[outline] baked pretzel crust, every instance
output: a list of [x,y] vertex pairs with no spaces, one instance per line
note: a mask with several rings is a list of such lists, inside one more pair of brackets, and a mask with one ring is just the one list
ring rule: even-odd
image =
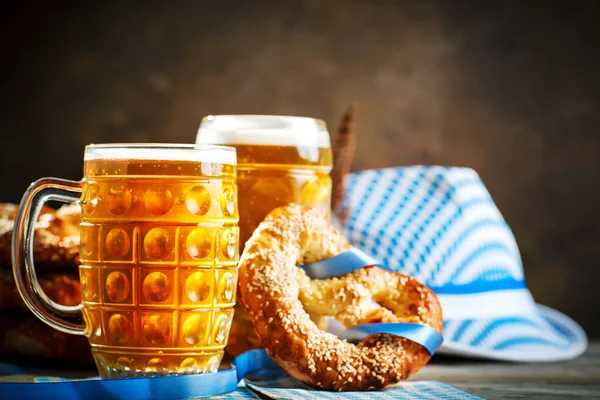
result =
[[335,317],[348,328],[360,324],[372,322],[415,322],[429,325],[441,333],[442,329],[441,306],[432,291],[414,279],[399,273],[386,271],[377,267],[367,267],[341,277],[324,280],[310,280],[297,265],[322,260],[338,255],[351,247],[347,240],[321,216],[315,212],[295,204],[274,209],[261,224],[247,243],[241,258],[238,289],[241,302],[247,311],[267,352],[287,373],[315,388],[329,390],[356,390],[379,389],[407,378],[429,361],[430,355],[424,347],[407,339],[388,334],[375,334],[354,345],[318,328],[309,316],[308,312]]
[[[43,291],[47,294],[50,299],[59,304],[67,306],[75,306],[81,304],[81,292],[80,283],[78,277],[73,274],[60,273],[58,274],[45,274],[37,278]],[[4,310],[12,312],[19,311],[23,311],[27,312],[26,316],[33,316],[21,297],[16,287],[12,272],[8,271],[0,271],[0,310]]]
[[[33,252],[36,268],[58,270],[69,270],[76,271],[79,263],[79,247],[80,241],[79,228],[81,209],[76,203],[64,206],[57,210],[44,206],[35,228],[34,237]],[[13,204],[0,203],[0,265],[11,266],[11,246],[14,224],[18,206]]]

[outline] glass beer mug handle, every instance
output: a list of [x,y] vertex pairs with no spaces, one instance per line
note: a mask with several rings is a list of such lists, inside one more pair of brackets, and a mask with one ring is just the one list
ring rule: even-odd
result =
[[50,299],[43,291],[36,276],[33,259],[33,251],[35,226],[44,203],[52,200],[64,202],[75,202],[79,200],[82,189],[80,182],[51,178],[43,178],[31,184],[25,193],[20,204],[15,221],[12,242],[12,258],[13,272],[17,288],[21,296],[31,311],[40,319],[55,329],[68,333],[82,335],[86,333],[85,324],[80,322],[82,318],[81,306],[63,306]]

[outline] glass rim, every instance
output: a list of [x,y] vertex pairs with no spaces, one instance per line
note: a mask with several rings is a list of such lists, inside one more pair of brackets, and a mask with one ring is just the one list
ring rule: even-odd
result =
[[131,148],[148,149],[156,149],[160,148],[169,149],[193,150],[197,149],[202,150],[220,149],[230,151],[235,151],[234,147],[223,145],[202,144],[192,143],[92,143],[85,146],[86,150],[101,149]]
[[211,114],[203,117],[202,121],[206,120],[209,121],[214,119],[223,117],[226,118],[243,118],[258,119],[262,118],[275,119],[285,119],[291,121],[295,120],[298,121],[314,121],[323,126],[326,127],[326,123],[323,119],[319,118],[303,116],[282,115],[276,114]]
[[170,161],[212,162],[226,164],[237,165],[237,156],[236,149],[231,146],[206,144],[184,143],[100,143],[85,145],[84,160],[121,159],[136,159]]

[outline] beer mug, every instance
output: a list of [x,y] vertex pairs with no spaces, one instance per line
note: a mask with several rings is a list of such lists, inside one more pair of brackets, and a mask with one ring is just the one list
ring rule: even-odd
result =
[[[18,212],[13,243],[13,268],[18,289],[28,306],[42,321],[63,332],[87,336],[101,377],[108,378],[207,373],[216,372],[222,358],[232,319],[236,290],[239,234],[236,177],[236,152],[232,147],[158,144],[87,145],[84,157],[84,179],[80,182],[49,178],[37,180],[25,193]],[[35,274],[32,256],[34,227],[43,204],[50,200],[79,203],[82,209],[80,229],[80,273],[82,305],[74,307],[61,306],[49,299],[41,289]]]
[[[311,118],[267,115],[220,115],[204,117],[200,125],[196,142],[200,144],[227,145],[236,148],[238,159],[238,174],[240,226],[240,243],[242,248],[260,223],[270,211],[277,207],[291,203],[296,203],[316,209],[325,216],[329,216],[331,204],[331,181],[329,174],[332,168],[332,156],[329,133],[323,121]],[[234,357],[247,350],[263,346],[256,334],[249,316],[240,305],[236,305],[234,319],[229,340],[226,349],[227,354]],[[314,320],[321,328],[325,328],[326,318],[314,316]]]
[[329,134],[325,123],[321,120],[303,117],[298,117],[267,115],[216,115],[203,118],[195,141],[200,144],[225,145],[236,148],[238,160],[238,174],[240,225],[240,242],[242,247],[268,213],[276,207],[292,203],[297,203],[317,210],[329,218],[331,203],[331,180],[329,174],[332,168],[332,155]]

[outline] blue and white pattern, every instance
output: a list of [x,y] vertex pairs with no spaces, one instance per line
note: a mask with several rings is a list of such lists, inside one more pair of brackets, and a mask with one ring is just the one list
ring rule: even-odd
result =
[[289,400],[325,399],[338,400],[368,400],[372,399],[381,400],[420,400],[424,399],[457,400],[465,400],[480,399],[480,398],[445,384],[435,381],[408,381],[381,391],[359,392],[343,392],[345,393],[317,391],[307,388],[301,383],[291,378],[285,378],[275,382],[271,381],[259,385],[247,380],[245,385],[261,397],[259,398]]
[[348,175],[343,207],[346,211],[345,233],[353,244],[393,269],[415,277],[432,288],[439,296],[444,312],[444,344],[439,352],[516,361],[553,361],[573,358],[582,353],[588,344],[585,334],[577,324],[561,313],[536,304],[525,285],[522,262],[514,236],[476,172],[467,168],[419,166],[362,171]]

